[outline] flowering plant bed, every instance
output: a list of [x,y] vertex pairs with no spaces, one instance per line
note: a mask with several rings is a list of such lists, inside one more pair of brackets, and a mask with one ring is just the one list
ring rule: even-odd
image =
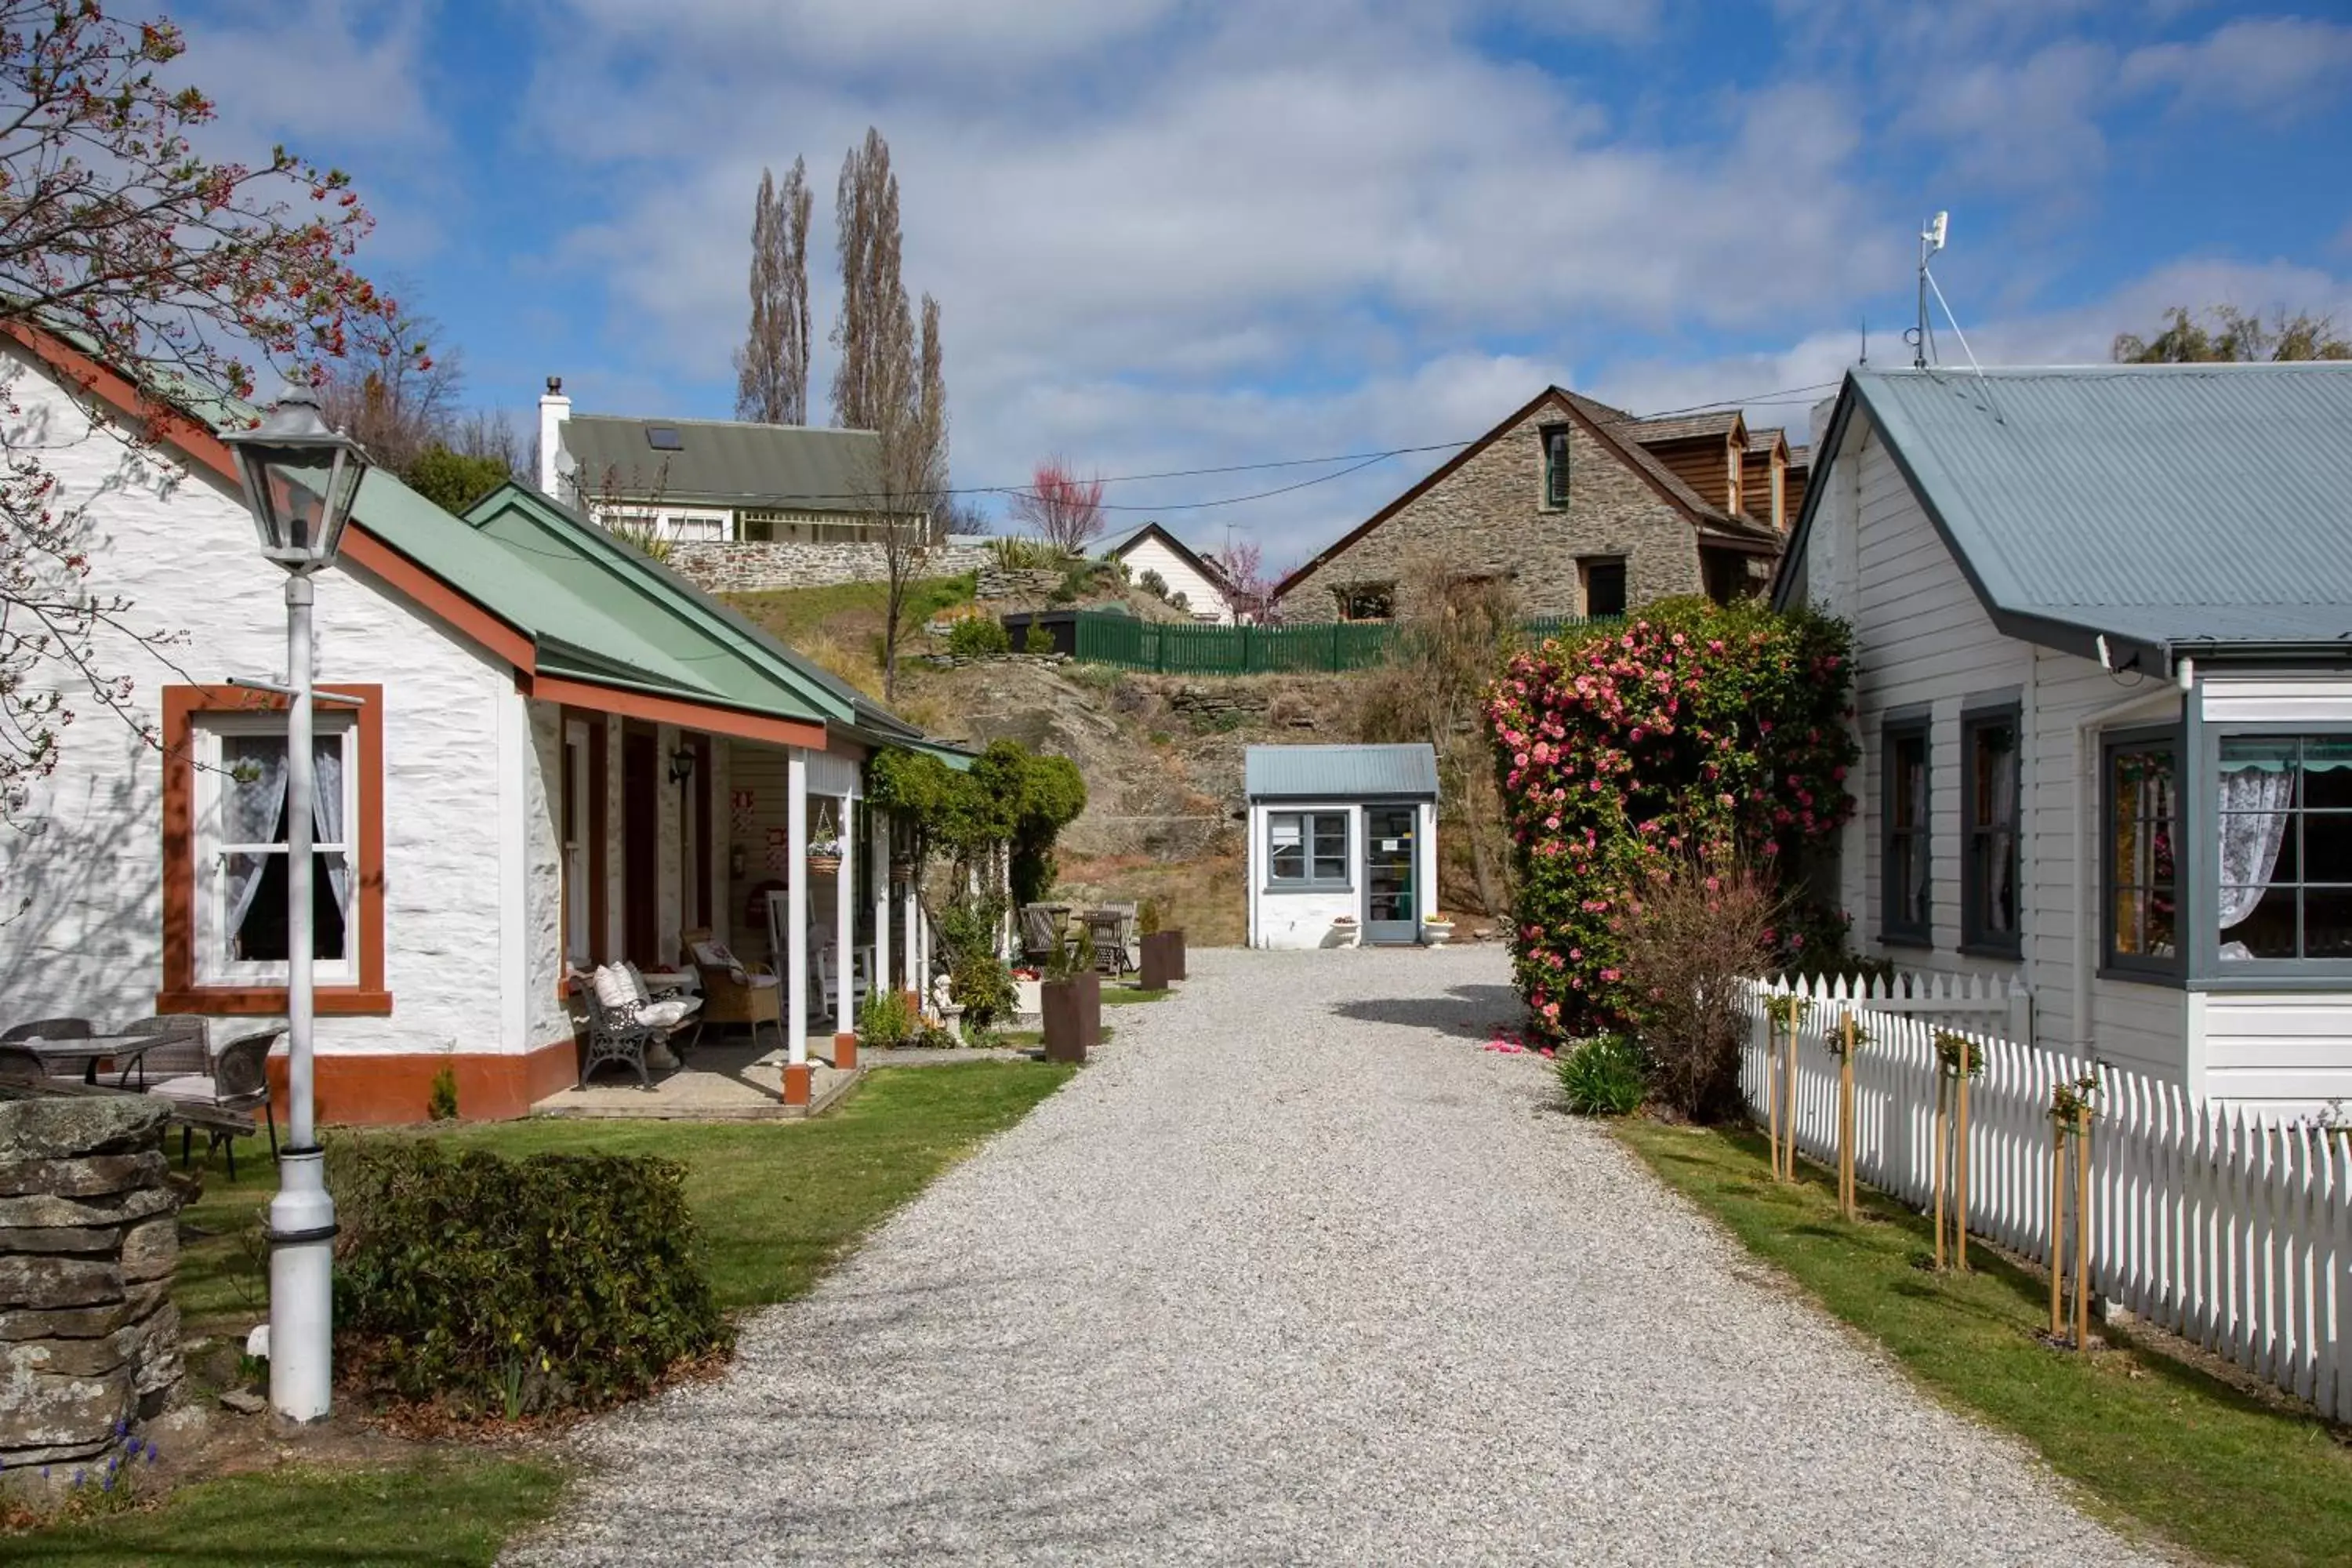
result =
[[1490,694],[1486,717],[1520,879],[1513,944],[1516,980],[1538,1033],[1552,1042],[1634,1023],[1643,1005],[1624,973],[1622,920],[1654,879],[1691,862],[1764,868],[1795,899],[1772,937],[1785,963],[1809,963],[1843,947],[1843,915],[1804,901],[1799,863],[1853,814],[1845,782],[1858,754],[1850,734],[1851,635],[1841,623],[1806,612],[1779,614],[1747,604],[1725,608],[1695,599],[1663,602],[1641,618],[1516,657]]

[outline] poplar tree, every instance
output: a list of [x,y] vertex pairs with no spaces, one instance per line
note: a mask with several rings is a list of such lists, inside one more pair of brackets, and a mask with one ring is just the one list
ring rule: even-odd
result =
[[811,331],[806,266],[808,231],[813,203],[803,158],[797,158],[780,190],[764,167],[755,202],[749,285],[751,310],[746,342],[734,358],[738,375],[738,418],[793,425],[806,424]]

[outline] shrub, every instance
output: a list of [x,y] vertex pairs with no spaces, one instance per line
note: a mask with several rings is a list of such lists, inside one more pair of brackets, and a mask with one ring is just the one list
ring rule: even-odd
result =
[[1168,602],[1172,608],[1183,611],[1189,611],[1190,605],[1187,594],[1181,590],[1169,596]]
[[1165,916],[1161,901],[1156,898],[1145,898],[1139,904],[1138,914],[1139,934],[1152,935],[1160,933],[1164,928]]
[[427,1111],[429,1119],[436,1121],[455,1119],[458,1114],[457,1089],[453,1067],[444,1066],[433,1078],[429,1085]]
[[1568,1110],[1577,1115],[1613,1117],[1628,1115],[1640,1109],[1646,1090],[1644,1066],[1639,1048],[1624,1036],[1612,1033],[1595,1037],[1559,1055],[1555,1065]]
[[966,1027],[986,1031],[1000,1016],[1009,1016],[1015,1006],[1016,994],[1009,967],[999,955],[998,943],[1005,906],[1000,899],[982,894],[969,894],[943,907],[934,921],[934,931],[948,970],[950,995],[964,1010]]
[[1136,585],[1156,598],[1166,599],[1169,592],[1167,582],[1155,569],[1146,569],[1136,581]]
[[1630,900],[1622,920],[1623,962],[1658,1097],[1694,1120],[1710,1120],[1737,1110],[1738,1052],[1749,1027],[1742,984],[1767,967],[1780,903],[1754,874],[1737,868],[1718,870],[1693,862],[1652,873],[1651,886]]
[[[1844,781],[1858,754],[1848,731],[1852,640],[1843,624],[1805,611],[1780,614],[1749,603],[1722,608],[1695,598],[1654,605],[1634,622],[1586,631],[1513,658],[1487,700],[1486,715],[1517,872],[1514,974],[1538,1035],[1555,1041],[1639,1022],[1638,997],[1627,981],[1620,921],[1628,901],[1689,857],[1746,864],[1786,889],[1802,889],[1807,852],[1829,842],[1854,808]],[[1780,961],[1820,962],[1822,948],[1842,945],[1843,915],[1805,899],[1771,932]]]
[[871,992],[857,1016],[857,1033],[866,1046],[884,1049],[911,1044],[920,1026],[920,1021],[903,993],[896,990],[877,990]]
[[960,617],[950,628],[946,643],[950,653],[958,657],[981,658],[1005,654],[1011,651],[1010,638],[1002,623],[994,617],[982,615]]
[[594,1407],[646,1392],[675,1366],[728,1345],[731,1338],[699,1261],[695,1220],[683,1194],[684,1166],[647,1156],[542,1154],[512,1161],[482,1150],[448,1153],[435,1141],[362,1143],[348,1155],[336,1185],[343,1232],[338,1246],[340,1327],[359,1338],[359,1363],[401,1397],[445,1401],[464,1411]]
[[1052,654],[1055,650],[1052,635],[1044,625],[1034,622],[1028,626],[1024,641],[1024,651],[1028,654],[1041,656]]
[[1000,536],[990,541],[987,546],[998,566],[1007,571],[1053,569],[1062,568],[1066,558],[1061,551],[1041,541],[1022,536]]

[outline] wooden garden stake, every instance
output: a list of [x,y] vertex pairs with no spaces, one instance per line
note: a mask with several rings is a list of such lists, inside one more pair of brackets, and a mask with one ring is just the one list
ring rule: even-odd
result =
[[1940,1272],[1946,1266],[1946,1199],[1948,1138],[1948,1079],[1938,1065],[1933,1143],[1934,1212],[1935,1244],[1934,1268]]
[[2090,1246],[2090,1105],[2085,1101],[2077,1107],[2074,1147],[2076,1160],[2075,1230],[2076,1252],[2074,1291],[2074,1341],[2077,1351],[2087,1351],[2088,1300],[2087,1283]]
[[1798,1028],[1796,1016],[1792,1013],[1789,1023],[1785,1072],[1787,1111],[1787,1136],[1784,1142],[1785,1168],[1782,1179],[1793,1183],[1795,1179],[1795,1155],[1798,1138]]
[[1764,1071],[1768,1112],[1769,1150],[1772,1173],[1776,1181],[1780,1179],[1780,1046],[1783,1030],[1780,1012],[1768,1010],[1768,1050]]
[[1969,1102],[1970,1044],[1967,1036],[1961,1036],[1959,1043],[1956,1146],[1954,1155],[1955,1175],[1955,1241],[1956,1268],[1962,1273],[1968,1271],[1967,1246],[1969,1173]]
[[2053,1110],[2052,1120],[2053,1142],[2049,1212],[2050,1303],[2049,1334],[2053,1342],[2061,1340],[2063,1331],[2064,1216],[2067,1173],[2067,1151],[2070,1131],[2062,1110]]
[[1839,1152],[1839,1202],[1843,1216],[1850,1221],[1856,1216],[1854,1155],[1855,1114],[1853,1056],[1857,1044],[1857,1032],[1853,1013],[1849,1008],[1843,1016],[1841,1029],[1843,1047],[1840,1064]]

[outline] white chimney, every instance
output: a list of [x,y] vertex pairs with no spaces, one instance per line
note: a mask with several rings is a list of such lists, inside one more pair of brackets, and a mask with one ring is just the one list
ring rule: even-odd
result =
[[571,400],[562,394],[561,376],[548,376],[545,393],[539,401],[538,484],[543,494],[562,503],[564,498],[559,492],[559,457],[562,451],[561,431],[572,410]]

